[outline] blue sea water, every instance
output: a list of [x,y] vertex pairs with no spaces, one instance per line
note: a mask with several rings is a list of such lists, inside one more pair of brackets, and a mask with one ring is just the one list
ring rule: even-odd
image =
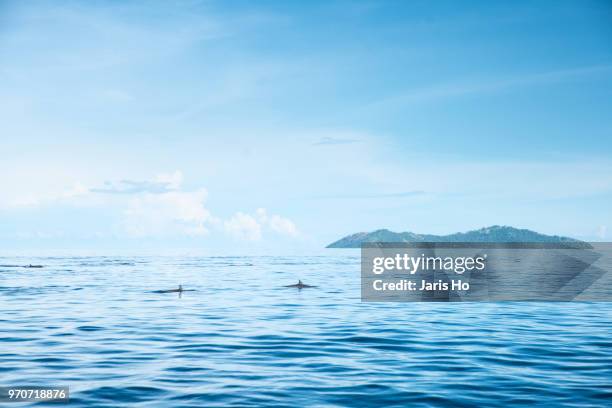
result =
[[[0,386],[31,385],[70,386],[70,406],[133,407],[258,406],[285,407],[384,406],[447,407],[567,406],[572,407],[612,406],[612,303],[361,303],[358,256],[305,257],[100,257],[0,258]],[[152,291],[177,287],[178,283],[194,292],[161,294]],[[319,287],[301,290],[282,287],[300,280]],[[43,264],[44,268],[27,270],[16,265]]]

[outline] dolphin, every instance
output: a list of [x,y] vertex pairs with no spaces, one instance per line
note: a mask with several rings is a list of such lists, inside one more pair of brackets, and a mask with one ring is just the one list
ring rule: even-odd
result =
[[309,285],[305,284],[304,285],[300,279],[297,284],[289,285],[284,286],[284,287],[288,287],[301,289],[306,288],[315,288],[316,286]]
[[194,290],[183,289],[182,286],[183,285],[180,285],[179,284],[178,289],[162,290],[158,290],[153,292],[156,293],[181,293],[187,291],[196,291]]
[[22,267],[27,268],[43,268],[43,266],[41,265],[34,265],[30,264]]

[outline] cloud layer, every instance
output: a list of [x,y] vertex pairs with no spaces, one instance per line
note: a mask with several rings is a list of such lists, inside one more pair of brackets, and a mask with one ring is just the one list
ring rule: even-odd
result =
[[113,233],[134,238],[192,237],[210,235],[216,233],[229,236],[236,240],[251,242],[260,241],[268,234],[277,236],[298,237],[298,230],[294,222],[277,214],[268,215],[266,209],[260,208],[251,215],[239,210],[226,220],[213,216],[207,207],[208,191],[204,188],[189,190],[183,187],[183,173],[178,170],[168,173],[161,173],[149,179],[122,179],[118,181],[105,181],[102,187],[87,187],[78,182],[71,188],[52,195],[24,197],[18,202],[12,203],[12,208],[42,209],[68,205],[74,207],[91,208],[113,214],[109,217],[115,220]]

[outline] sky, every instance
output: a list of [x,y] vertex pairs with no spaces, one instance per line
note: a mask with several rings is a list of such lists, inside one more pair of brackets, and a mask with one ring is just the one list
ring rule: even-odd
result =
[[195,1],[124,2],[112,1],[0,1],[0,251],[95,251],[104,253],[181,251],[212,254],[313,252],[350,233],[380,229],[445,234],[498,224],[590,240],[609,240],[612,231],[612,4],[607,1],[311,1],[307,2]]

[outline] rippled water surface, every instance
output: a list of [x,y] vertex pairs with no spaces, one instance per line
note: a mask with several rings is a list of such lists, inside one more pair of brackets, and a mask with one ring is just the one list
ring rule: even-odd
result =
[[[325,256],[321,257],[126,257],[0,258],[0,385],[70,385],[71,406],[272,406],[276,407],[315,406],[612,406],[612,303],[435,303],[360,303],[359,260],[356,256]],[[156,290],[172,288],[180,284],[195,291],[179,295],[152,293]],[[299,280],[319,287],[301,290],[281,287]],[[41,269],[15,267],[26,264],[43,264]]]

